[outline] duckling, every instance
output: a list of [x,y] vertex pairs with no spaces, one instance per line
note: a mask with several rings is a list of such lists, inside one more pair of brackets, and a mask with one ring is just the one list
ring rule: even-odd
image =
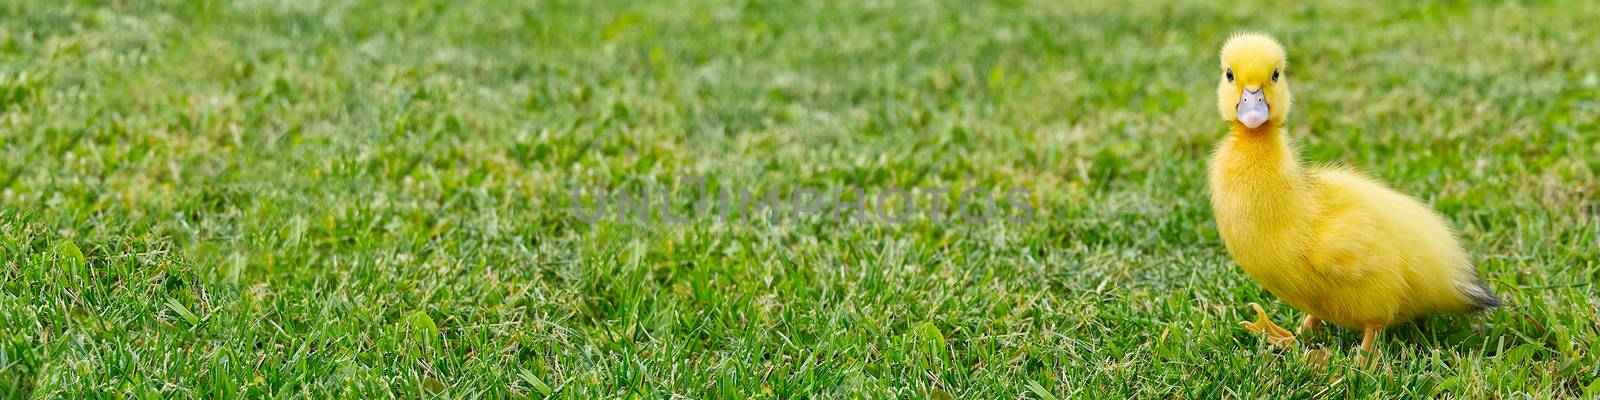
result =
[[[1503,302],[1485,287],[1446,219],[1424,204],[1350,168],[1307,166],[1301,161],[1284,128],[1291,106],[1286,53],[1277,41],[1264,34],[1248,33],[1234,35],[1222,48],[1217,94],[1219,111],[1230,130],[1217,146],[1208,164],[1208,189],[1218,231],[1229,254],[1251,278],[1283,301],[1306,314],[1297,332],[1310,333],[1324,321],[1365,332],[1360,348],[1363,354],[1370,352],[1381,329],[1427,314],[1472,312],[1500,306]],[[1246,329],[1266,335],[1270,344],[1292,347],[1296,336],[1272,322],[1258,304],[1251,303],[1258,320],[1240,322]]]

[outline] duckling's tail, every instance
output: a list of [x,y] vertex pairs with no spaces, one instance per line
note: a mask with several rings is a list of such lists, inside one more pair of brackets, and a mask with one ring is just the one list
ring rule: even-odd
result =
[[1500,298],[1496,297],[1490,289],[1478,278],[1470,282],[1459,282],[1456,286],[1457,290],[1471,302],[1472,307],[1472,311],[1481,311],[1498,307],[1503,306],[1504,302]]

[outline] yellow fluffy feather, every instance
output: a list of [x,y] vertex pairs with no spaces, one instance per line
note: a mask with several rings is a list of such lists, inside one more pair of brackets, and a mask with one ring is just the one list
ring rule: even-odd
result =
[[[1222,75],[1218,87],[1219,110],[1231,131],[1218,145],[1209,163],[1208,185],[1217,227],[1229,253],[1248,275],[1284,302],[1308,314],[1300,330],[1315,328],[1321,321],[1367,331],[1361,348],[1368,351],[1381,328],[1432,313],[1465,312],[1498,306],[1501,302],[1481,284],[1473,266],[1445,219],[1417,200],[1350,169],[1333,167],[1309,167],[1303,164],[1282,127],[1291,106],[1285,50],[1273,39],[1261,34],[1237,34],[1221,50]],[[1245,327],[1268,334],[1274,344],[1293,344],[1293,335],[1274,324],[1253,304],[1261,318]]]

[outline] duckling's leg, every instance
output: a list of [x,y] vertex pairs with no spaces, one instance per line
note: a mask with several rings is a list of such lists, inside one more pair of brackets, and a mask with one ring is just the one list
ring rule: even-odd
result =
[[1292,333],[1272,322],[1260,305],[1255,303],[1248,304],[1257,313],[1258,317],[1256,321],[1241,321],[1240,324],[1247,330],[1258,333],[1266,334],[1268,343],[1278,347],[1293,347],[1295,343],[1295,338]]
[[1381,327],[1368,326],[1364,331],[1364,338],[1360,349],[1364,352],[1370,352],[1375,344],[1377,334],[1381,329]]
[[1302,321],[1300,327],[1296,330],[1295,334],[1313,334],[1316,329],[1320,327],[1322,320],[1316,316],[1308,314]]
[[[1384,327],[1381,325],[1368,325],[1364,330],[1364,336],[1363,341],[1360,347],[1360,353],[1356,358],[1357,363],[1364,364],[1369,360],[1368,355],[1371,354],[1374,348],[1377,336]],[[1376,359],[1375,355],[1370,359]]]

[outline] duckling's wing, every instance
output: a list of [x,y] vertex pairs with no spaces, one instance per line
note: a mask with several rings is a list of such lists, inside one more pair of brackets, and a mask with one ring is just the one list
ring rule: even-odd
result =
[[1344,168],[1318,168],[1307,176],[1319,208],[1311,228],[1312,240],[1306,254],[1308,263],[1327,278],[1337,281],[1360,281],[1372,279],[1374,274],[1386,274],[1401,261],[1394,259],[1398,250],[1392,247],[1396,241],[1388,236],[1394,233],[1380,213],[1373,209],[1372,197],[1375,193],[1388,190],[1373,180]]

